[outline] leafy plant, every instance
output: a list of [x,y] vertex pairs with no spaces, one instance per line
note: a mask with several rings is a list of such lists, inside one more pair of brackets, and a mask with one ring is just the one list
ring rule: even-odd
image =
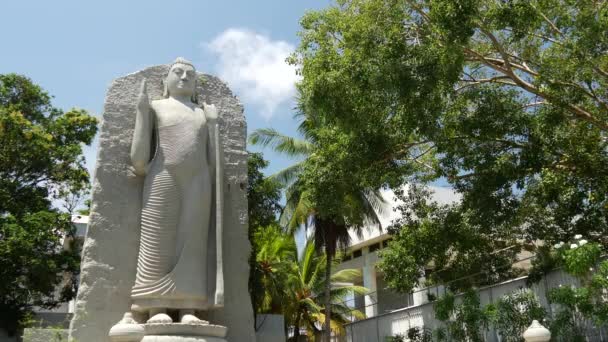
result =
[[588,321],[598,326],[605,324],[608,320],[608,260],[602,260],[602,245],[596,242],[589,242],[580,235],[576,235],[574,240],[569,244],[561,242],[554,246],[557,260],[564,270],[578,279],[580,285],[563,286],[553,289],[549,292],[549,301],[560,306],[555,316],[550,329],[554,334],[573,341],[584,340],[584,328]]
[[498,331],[503,341],[508,342],[524,342],[522,335],[533,320],[542,321],[546,315],[546,311],[541,305],[534,292],[529,289],[520,289],[501,297],[492,309],[493,313],[492,321],[494,326]]
[[410,342],[432,342],[433,338],[432,337],[432,332],[429,328],[423,327],[414,327],[407,330],[407,337]]
[[387,336],[385,339],[386,342],[406,342],[406,338],[404,334],[397,334],[394,336]]
[[[444,323],[448,336],[457,341],[483,342],[485,334],[489,327],[490,319],[490,315],[485,309],[480,307],[480,302],[478,294],[475,290],[471,289],[462,294],[461,298],[457,298],[454,294],[448,293],[438,299],[434,304],[435,317]],[[462,302],[458,303],[459,299]]]

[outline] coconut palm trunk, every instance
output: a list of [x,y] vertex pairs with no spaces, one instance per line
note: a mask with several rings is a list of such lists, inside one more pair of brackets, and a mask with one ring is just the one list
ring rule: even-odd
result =
[[331,268],[333,260],[333,256],[328,246],[330,244],[326,244],[326,257],[325,280],[325,291],[324,295],[325,301],[324,305],[325,317],[324,327],[325,333],[324,338],[326,342],[330,342],[331,338],[331,275]]
[[329,342],[331,341],[331,310],[332,302],[331,294],[332,280],[331,282],[332,267],[339,242],[343,241],[348,239],[348,230],[344,227],[335,223],[333,220],[317,218],[315,221],[315,233],[315,237],[319,245],[323,246],[326,259],[325,273],[324,306],[324,313],[325,317],[324,326],[324,341]]

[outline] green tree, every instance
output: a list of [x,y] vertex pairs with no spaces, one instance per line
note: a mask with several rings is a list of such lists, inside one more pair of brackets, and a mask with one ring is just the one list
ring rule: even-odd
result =
[[[270,229],[277,224],[277,217],[282,208],[280,205],[281,191],[279,183],[271,179],[266,178],[261,171],[268,166],[268,162],[264,160],[261,153],[252,153],[250,152],[248,156],[248,184],[247,188],[248,208],[248,235],[252,248],[250,259],[250,269],[249,286],[254,312],[257,313],[263,310],[269,305],[267,292],[269,284],[265,272],[266,268],[256,260],[261,251],[257,250],[266,242],[258,241],[259,236],[265,229]],[[264,251],[264,254],[274,255],[268,251]],[[274,253],[279,253],[275,249]]]
[[[286,204],[281,216],[281,222],[292,233],[301,226],[313,228],[314,245],[326,254],[325,279],[330,279],[333,260],[340,248],[346,248],[350,241],[349,229],[359,234],[366,224],[379,224],[377,213],[382,207],[382,199],[378,192],[353,181],[349,174],[352,165],[344,163],[351,149],[346,145],[359,144],[347,136],[339,134],[331,125],[325,122],[304,107],[300,107],[296,117],[302,120],[298,130],[305,139],[298,139],[286,136],[272,129],[258,129],[250,135],[250,142],[264,146],[270,146],[276,151],[300,160],[271,177],[285,186]],[[325,317],[331,317],[331,281],[325,281]],[[329,339],[331,318],[325,321],[326,338]]]
[[248,157],[248,185],[247,190],[249,227],[252,229],[259,227],[267,226],[277,221],[277,215],[281,212],[282,208],[280,204],[281,194],[281,188],[279,183],[273,179],[267,178],[262,171],[270,164],[264,159],[262,154],[249,152]]
[[[337,0],[334,5],[322,10],[309,12],[302,18],[301,45],[290,59],[304,78],[298,86],[305,107],[310,108],[336,131],[335,137],[347,136],[349,141],[360,141],[361,145],[346,157],[344,165],[354,165],[349,175],[358,185],[399,187],[403,182],[445,180],[463,196],[460,204],[427,213],[417,239],[410,239],[411,225],[402,225],[407,232],[397,234],[391,248],[398,248],[406,269],[419,271],[431,261],[441,260],[446,250],[457,249],[450,269],[471,272],[470,260],[488,260],[489,265],[507,264],[500,272],[513,272],[509,266],[521,249],[536,250],[535,242],[541,240],[551,244],[579,233],[605,243],[608,230],[608,138],[608,57],[607,53],[608,4],[599,1],[515,0]],[[433,232],[447,221],[460,233],[448,237]],[[388,280],[396,287],[404,290],[410,287],[412,277],[408,276],[404,284],[395,272]],[[463,276],[462,272],[443,271],[441,282]],[[412,258],[413,246],[425,250],[424,257]],[[482,247],[478,250],[459,247],[480,240]]]
[[[97,120],[82,110],[74,109],[64,112],[52,106],[50,96],[26,77],[13,74],[0,75],[0,261],[3,266],[0,272],[0,327],[14,334],[19,327],[19,323],[31,313],[33,307],[52,308],[74,296],[76,287],[75,278],[79,270],[79,252],[74,248],[65,250],[62,245],[75,233],[69,214],[61,212],[53,206],[53,201],[60,201],[64,196],[80,192],[88,186],[89,178],[82,154],[82,144],[90,144],[97,130]],[[57,286],[61,289],[57,295]]]

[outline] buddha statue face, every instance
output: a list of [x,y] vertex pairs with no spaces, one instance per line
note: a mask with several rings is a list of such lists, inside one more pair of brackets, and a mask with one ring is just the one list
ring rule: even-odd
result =
[[192,64],[176,62],[171,67],[165,81],[166,92],[165,96],[181,97],[192,98],[196,87],[196,72]]

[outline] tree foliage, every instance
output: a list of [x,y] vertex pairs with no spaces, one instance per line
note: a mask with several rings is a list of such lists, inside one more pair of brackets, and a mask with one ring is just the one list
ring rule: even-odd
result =
[[[257,255],[261,253],[271,253],[267,251],[260,251],[261,246],[265,246],[265,241],[259,241],[260,237],[264,236],[264,230],[271,229],[277,224],[277,216],[281,210],[280,200],[281,192],[280,184],[272,180],[265,177],[262,170],[268,166],[268,162],[264,160],[261,153],[252,153],[250,152],[248,156],[248,184],[247,188],[248,210],[248,235],[252,249],[249,262],[250,266],[249,288],[251,296],[253,307],[255,313],[265,310],[268,306],[272,306],[269,302],[268,288],[272,285],[266,278],[265,267],[257,261]],[[272,254],[280,253],[278,250],[274,250]]]
[[525,342],[522,336],[524,332],[530,325],[533,320],[543,321],[547,314],[546,310],[541,305],[538,299],[533,291],[529,289],[520,289],[501,297],[491,311],[493,312],[491,319],[496,329],[499,333],[502,341],[509,342]]
[[[352,153],[341,155],[330,149],[323,150],[340,157],[335,160],[323,160],[329,165],[348,165],[351,185],[372,187],[386,185],[395,188],[406,182],[447,181],[462,197],[458,206],[411,209],[420,217],[402,220],[403,234],[395,226],[396,239],[390,251],[409,274],[389,273],[387,277],[392,286],[406,292],[414,283],[414,273],[433,262],[447,263],[450,269],[436,276],[437,280],[456,279],[468,273],[485,272],[478,261],[485,260],[490,267],[511,263],[522,249],[536,250],[539,239],[551,244],[579,233],[599,241],[608,236],[608,94],[608,3],[601,1],[566,2],[554,0],[519,1],[481,0],[337,0],[332,7],[307,13],[302,19],[301,44],[290,60],[304,78],[298,86],[304,107],[313,110],[333,130],[328,139],[346,138],[341,147]],[[491,274],[514,272],[507,267],[491,271],[480,281],[491,280]],[[456,234],[437,233],[445,228]],[[443,258],[447,250],[453,259]],[[480,246],[469,248],[477,240]]]
[[13,74],[0,75],[0,261],[3,265],[0,275],[0,326],[14,334],[19,324],[35,307],[52,308],[59,303],[71,299],[75,294],[75,277],[79,270],[79,257],[77,249],[64,249],[74,232],[69,215],[54,208],[53,201],[59,201],[66,196],[83,191],[88,187],[89,177],[82,154],[82,144],[90,144],[97,130],[97,121],[83,110],[75,109],[65,112],[52,106],[50,96],[26,77]]
[[449,337],[456,341],[460,341],[481,342],[486,340],[486,335],[489,328],[490,320],[491,316],[486,307],[482,307],[478,293],[471,289],[462,294],[462,301],[457,301],[455,296],[451,293],[446,294],[437,300],[434,305],[435,316],[438,320],[442,321]]
[[268,166],[268,162],[264,159],[262,153],[254,153],[250,152],[248,156],[248,184],[247,188],[248,208],[248,214],[250,234],[253,234],[256,228],[270,225],[276,222],[277,216],[282,209],[280,204],[281,194],[281,185],[272,179],[267,178],[262,171]]

